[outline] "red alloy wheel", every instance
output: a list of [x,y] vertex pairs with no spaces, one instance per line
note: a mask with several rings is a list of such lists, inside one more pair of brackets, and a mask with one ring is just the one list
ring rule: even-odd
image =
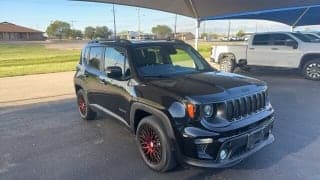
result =
[[161,149],[161,145],[160,138],[156,131],[151,126],[144,124],[141,128],[138,135],[140,145],[145,157],[149,162],[153,164],[157,164],[160,163],[162,156]]
[[79,96],[78,99],[78,105],[80,113],[84,116],[85,116],[86,112],[86,103],[83,96]]

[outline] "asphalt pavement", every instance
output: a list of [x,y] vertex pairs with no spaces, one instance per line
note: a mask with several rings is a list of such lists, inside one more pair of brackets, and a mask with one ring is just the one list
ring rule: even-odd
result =
[[101,117],[94,121],[82,121],[78,114],[75,99],[71,98],[62,100],[17,106],[0,107],[0,179],[6,180],[17,179],[64,179],[68,180],[95,179],[196,179],[243,179],[247,180],[280,179],[305,179],[316,180],[320,179],[320,92],[320,82],[309,81],[302,78],[294,72],[272,71],[266,71],[254,70],[247,75],[256,77],[267,82],[269,86],[269,94],[276,113],[276,121],[274,127],[275,142],[242,162],[237,166],[227,169],[211,169],[192,167],[179,167],[169,173],[156,173],[145,166],[138,152],[133,135],[118,121],[109,117]]

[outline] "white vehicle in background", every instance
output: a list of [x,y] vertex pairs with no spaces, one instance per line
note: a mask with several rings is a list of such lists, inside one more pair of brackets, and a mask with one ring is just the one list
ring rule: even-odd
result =
[[281,67],[282,68],[293,68],[300,69],[305,78],[313,80],[320,80],[320,43],[314,42],[304,34],[292,32],[274,32],[270,33],[260,33],[252,35],[248,41],[248,45],[230,45],[212,46],[211,59],[214,62],[219,63],[222,71],[231,72],[238,66],[243,68],[249,66]]

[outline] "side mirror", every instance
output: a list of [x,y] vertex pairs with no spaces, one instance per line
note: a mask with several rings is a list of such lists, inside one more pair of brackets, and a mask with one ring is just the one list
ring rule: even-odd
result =
[[289,39],[290,40],[286,40],[285,44],[287,44],[285,45],[293,48],[293,49],[297,49],[298,47],[298,43],[296,41]]
[[110,66],[106,68],[106,72],[108,77],[117,79],[121,78],[123,74],[122,73],[122,68],[118,66]]

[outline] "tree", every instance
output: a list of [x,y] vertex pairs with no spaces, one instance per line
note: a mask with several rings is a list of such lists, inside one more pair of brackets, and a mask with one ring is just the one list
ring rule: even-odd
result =
[[166,25],[157,25],[156,27],[152,27],[152,33],[156,34],[157,38],[165,38],[170,37],[172,33],[172,29]]
[[83,34],[81,30],[71,30],[70,32],[70,36],[72,39],[81,38],[83,37]]
[[95,30],[96,31],[94,27],[90,26],[89,26],[87,27],[86,27],[84,32],[84,36],[89,39],[93,39],[95,34]]
[[201,35],[201,39],[207,39],[208,37],[208,33],[203,32]]
[[47,27],[46,32],[48,36],[48,37],[53,38],[57,38],[61,39],[64,38],[68,38],[70,34],[71,28],[70,29],[70,24],[66,22],[56,20]]
[[97,38],[108,39],[108,38],[112,33],[112,31],[107,28],[109,27],[103,26],[97,26],[95,30],[94,37]]
[[244,37],[245,36],[245,32],[243,30],[239,30],[236,35],[238,37]]

